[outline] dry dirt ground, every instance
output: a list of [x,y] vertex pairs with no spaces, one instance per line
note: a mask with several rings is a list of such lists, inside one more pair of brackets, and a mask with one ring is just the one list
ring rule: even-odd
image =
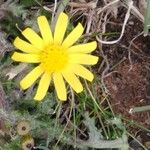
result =
[[[129,50],[128,48],[129,44],[130,44],[132,39],[136,36],[133,32],[137,33],[141,31],[139,31],[140,22],[138,26],[137,24],[138,20],[134,19],[132,19],[134,25],[127,25],[127,29],[124,37],[117,45],[111,46],[106,46],[104,49],[105,52],[111,65],[112,64],[118,63],[112,71],[113,71],[109,76],[105,78],[105,82],[112,98],[112,104],[114,109],[116,113],[120,113],[129,118],[139,122],[140,123],[148,127],[150,127],[150,112],[148,111],[136,113],[132,113],[131,114],[130,109],[135,107],[149,105],[150,103],[150,50],[149,52],[150,44],[150,38],[141,36],[137,37],[132,43],[132,45]],[[141,28],[142,30],[142,25]]]
[[[119,114],[127,119],[136,121],[138,124],[150,129],[150,111],[136,112],[132,112],[131,110],[136,107],[150,105],[150,36],[144,37],[141,33],[143,29],[143,24],[138,18],[133,15],[131,15],[129,20],[126,26],[126,29],[123,38],[117,44],[111,45],[104,45],[103,48],[104,53],[107,58],[110,65],[110,69],[108,74],[104,81],[109,92],[111,100],[110,100],[114,111],[117,115]],[[117,18],[112,18],[109,20],[110,22],[107,26],[107,30],[110,32],[117,32],[121,30],[122,18],[124,18],[125,13],[124,8],[120,8],[118,13]],[[150,144],[150,137],[149,133],[146,133],[136,128],[130,128],[128,129],[136,135],[141,137],[148,144]],[[140,9],[136,0],[135,2],[136,6]],[[114,40],[115,38],[111,37],[110,40]]]

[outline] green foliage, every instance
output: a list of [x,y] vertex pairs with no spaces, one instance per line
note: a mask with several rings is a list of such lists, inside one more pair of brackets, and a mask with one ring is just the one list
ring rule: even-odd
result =
[[20,139],[18,138],[16,139],[15,139],[9,142],[10,143],[5,143],[2,148],[4,150],[21,150],[21,146]]
[[14,16],[18,17],[27,12],[25,11],[27,10],[25,10],[23,5],[18,5],[16,1],[11,1],[11,0],[6,3],[6,8],[4,8],[8,11],[12,12]]
[[[14,128],[19,121],[24,119],[29,121],[31,125],[31,134],[36,142],[36,147],[40,147],[44,149],[48,148],[51,149],[55,146],[56,142],[56,140],[60,139],[60,143],[56,147],[57,147],[61,150],[61,146],[67,149],[67,146],[69,150],[69,145],[74,143],[74,139],[73,134],[76,129],[72,126],[65,128],[66,123],[60,123],[60,119],[61,120],[65,118],[61,117],[61,112],[60,112],[62,105],[56,101],[55,95],[53,93],[49,93],[46,97],[42,102],[37,102],[32,99],[32,95],[27,97],[29,98],[27,99],[23,99],[22,94],[19,96],[18,100],[15,100],[11,101],[11,112],[3,111],[5,110],[0,110],[0,114],[3,118],[7,118],[6,123],[7,121],[7,126],[8,130],[10,130]],[[88,130],[88,134],[90,137],[90,141],[97,140],[101,139],[101,140],[105,138],[99,122],[96,123],[96,114],[101,112],[99,112],[95,107],[93,102],[92,104],[92,99],[85,93],[81,93],[77,99],[81,102],[76,105],[77,110],[76,113],[75,121],[76,125],[80,127],[81,123],[82,124],[86,125],[79,130]],[[16,150],[18,147],[18,150],[20,149],[20,142],[21,142],[17,135],[16,135],[12,138],[11,139],[11,135],[9,135],[10,141],[11,142],[5,143],[3,149],[5,150],[9,149]],[[85,112],[84,106],[86,103],[86,108],[88,108],[91,114],[94,117],[90,118],[89,115],[85,115],[84,116]],[[3,85],[6,92],[10,91],[11,90],[12,86],[8,83]],[[13,92],[12,94],[11,92],[9,94],[8,103],[12,97]],[[84,144],[84,140],[83,143],[78,144],[79,147],[85,147]],[[100,126],[99,130],[95,125],[95,123],[100,125]],[[119,136],[117,135],[119,134],[114,135],[114,139]],[[16,88],[16,85],[13,85],[13,88]],[[112,134],[114,133],[113,129],[112,131],[111,130]],[[115,128],[117,129],[117,125]],[[62,113],[65,113],[65,109],[64,112]],[[92,111],[90,111],[91,108]],[[71,121],[73,121],[72,118]]]
[[4,2],[0,8],[0,10],[3,15],[4,16],[0,18],[0,29],[1,29],[7,33],[7,34],[12,36],[13,37],[17,36],[19,33],[18,28],[17,30],[17,26],[21,28],[22,28],[23,24],[22,23],[22,14],[26,14],[26,11],[22,5],[19,5],[15,2],[17,1],[13,1],[9,0],[9,1]]
[[38,4],[38,5],[42,3],[43,0],[20,0],[20,4],[24,5],[26,7],[30,7]]
[[[15,0],[16,1],[11,0],[7,0],[9,1],[4,2],[0,8],[1,13],[4,15],[1,19],[0,17],[1,24],[0,22],[0,28],[8,34],[12,36],[13,38],[19,35],[20,33],[19,29],[20,30],[24,29],[24,27],[28,26],[32,26],[36,28],[34,29],[37,29],[37,25],[36,27],[35,24],[35,19],[28,18],[28,16],[32,16],[34,17],[36,13],[28,10],[27,7],[32,7],[30,6],[36,5],[40,7],[41,7],[40,4],[42,1],[43,0],[22,0],[19,2]],[[24,21],[25,19],[25,23]]]

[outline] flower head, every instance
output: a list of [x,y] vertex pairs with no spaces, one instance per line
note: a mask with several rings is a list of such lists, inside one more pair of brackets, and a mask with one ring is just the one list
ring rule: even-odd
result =
[[29,133],[30,129],[30,125],[29,121],[25,120],[20,121],[17,125],[17,133],[20,135],[27,135],[25,134]]
[[54,34],[51,30],[48,22],[45,16],[41,16],[37,18],[38,25],[41,33],[41,37],[37,34],[30,28],[25,29],[22,34],[28,41],[23,40],[18,37],[14,40],[14,45],[24,53],[16,52],[12,55],[12,59],[19,62],[34,63],[38,65],[28,74],[24,77],[20,83],[22,89],[26,89],[30,87],[38,78],[40,78],[39,85],[36,94],[34,98],[36,100],[42,100],[46,94],[51,81],[53,81],[59,100],[65,101],[67,99],[66,88],[64,80],[66,80],[71,87],[78,93],[82,91],[83,87],[81,83],[78,78],[78,76],[86,79],[92,82],[93,78],[93,74],[84,66],[89,65],[95,65],[98,61],[98,57],[88,54],[95,50],[97,45],[96,41],[90,42],[85,44],[81,44],[75,45],[76,41],[80,38],[84,30],[84,29],[80,23],[76,26],[70,34],[64,39],[65,34],[68,23],[68,16],[62,12],[59,16],[56,24]]
[[22,149],[25,150],[31,150],[33,148],[34,144],[34,140],[30,134],[28,134],[22,137]]

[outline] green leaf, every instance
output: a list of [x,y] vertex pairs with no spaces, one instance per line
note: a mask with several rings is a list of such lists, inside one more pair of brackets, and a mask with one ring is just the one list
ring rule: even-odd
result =
[[25,7],[29,7],[35,5],[39,4],[37,3],[41,4],[42,0],[20,0],[20,4],[24,5]]

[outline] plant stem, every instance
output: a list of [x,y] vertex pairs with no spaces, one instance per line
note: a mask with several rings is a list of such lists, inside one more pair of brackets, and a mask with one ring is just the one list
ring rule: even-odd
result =
[[145,16],[144,27],[144,36],[147,36],[149,31],[150,21],[150,0],[148,0],[147,3],[147,7]]
[[77,140],[77,146],[80,147],[85,147],[85,146],[98,149],[111,148],[119,148],[123,150],[128,150],[129,146],[127,142],[127,136],[125,134],[121,137],[123,138],[119,138],[115,140],[101,140],[101,139],[93,141],[92,139],[92,141],[90,140],[85,141],[78,139]]
[[62,0],[58,8],[54,19],[51,24],[52,31],[54,31],[54,28],[56,24],[59,14],[64,11],[65,7],[66,7],[70,0]]
[[135,107],[131,109],[130,108],[131,113],[140,112],[145,111],[149,111],[150,109],[150,105],[146,105],[148,106]]

